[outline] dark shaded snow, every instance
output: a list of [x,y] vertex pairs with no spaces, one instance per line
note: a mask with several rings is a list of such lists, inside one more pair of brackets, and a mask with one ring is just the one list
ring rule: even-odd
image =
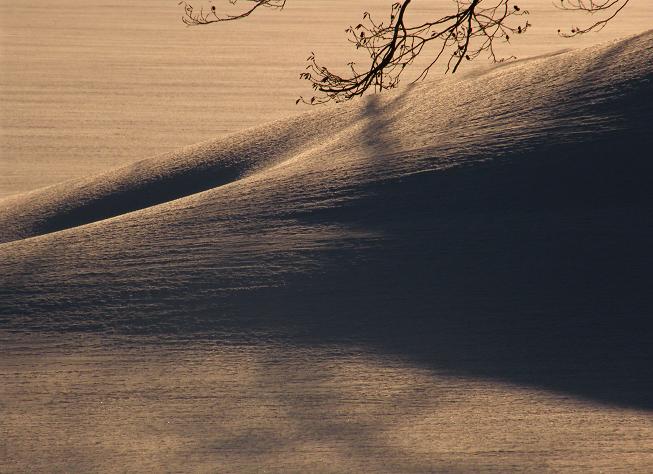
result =
[[653,331],[651,287],[653,280],[653,190],[651,183],[653,141],[653,32],[616,43],[505,66],[476,77],[426,84],[311,113],[182,150],[89,179],[61,184],[1,201],[0,229],[0,319],[3,329],[14,332],[79,333],[198,337],[251,343],[274,341],[296,347],[352,346],[407,360],[424,368],[552,390],[620,406],[653,409]]
[[653,34],[649,33],[620,42],[504,67],[478,77],[406,89],[394,96],[375,96],[347,106],[323,110],[153,159],[87,180],[66,183],[5,200],[1,227],[4,240],[22,239],[1,246],[2,319],[5,329],[141,332],[264,331],[304,340],[366,341],[382,350],[406,352],[430,364],[561,388],[622,402],[650,405],[650,299],[652,222],[651,149]]

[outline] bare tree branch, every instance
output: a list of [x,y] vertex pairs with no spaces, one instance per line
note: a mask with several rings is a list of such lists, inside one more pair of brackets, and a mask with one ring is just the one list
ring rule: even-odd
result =
[[[205,11],[202,6],[198,11],[191,4],[186,1],[180,1],[178,5],[183,5],[184,13],[182,20],[186,25],[191,26],[205,25],[220,22],[236,20],[244,18],[250,15],[258,8],[263,7],[282,10],[285,6],[286,0],[240,0],[244,3],[246,3],[250,6],[242,12],[235,15],[229,15],[219,16],[214,5]],[[239,4],[239,0],[227,0],[232,5]]]
[[605,17],[584,28],[572,27],[569,33],[558,30],[560,36],[568,38],[580,35],[593,31],[599,31],[603,29],[607,23],[617,16],[621,11],[631,0],[560,0],[560,5],[553,3],[559,9],[569,11],[581,11],[592,15],[597,14],[608,13]]
[[[410,24],[407,20],[407,13],[412,0],[398,0],[392,5],[386,22],[373,19],[369,12],[364,12],[362,23],[345,29],[350,43],[367,53],[369,60],[362,68],[353,62],[348,63],[348,74],[340,75],[320,64],[313,52],[307,59],[306,71],[300,74],[300,78],[309,81],[316,94],[308,100],[300,96],[296,103],[316,104],[345,101],[369,92],[396,88],[405,69],[412,64],[419,55],[425,52],[432,55],[432,60],[421,72],[415,81],[424,79],[435,64],[441,60],[446,61],[446,72],[455,73],[464,61],[470,61],[485,53],[495,63],[506,59],[496,57],[495,42],[509,42],[512,36],[524,33],[531,25],[524,17],[530,13],[520,8],[513,0],[453,0],[456,7],[452,14],[418,24]],[[198,11],[187,1],[180,2],[184,7],[183,22],[190,26],[202,25],[245,18],[261,7],[282,10],[287,0],[224,0],[233,5],[243,3],[247,5],[246,10],[234,15],[218,15],[215,5],[205,10],[202,6]],[[628,4],[631,0],[555,0],[557,8],[568,11],[581,11],[591,14],[604,13],[605,16],[586,28],[573,27],[569,33],[557,32],[564,37],[572,37],[592,31],[599,31]]]
[[343,77],[320,65],[312,53],[308,60],[307,72],[301,74],[301,78],[309,81],[318,94],[309,100],[299,99],[311,104],[333,101],[340,102],[362,95],[369,90],[379,91],[396,87],[403,72],[427,47],[433,46],[433,59],[416,80],[425,78],[433,66],[446,54],[447,58],[447,71],[456,72],[463,60],[472,60],[485,52],[493,61],[498,61],[495,51],[495,41],[509,42],[511,35],[524,33],[530,25],[527,21],[512,18],[528,15],[528,11],[522,10],[510,0],[456,0],[457,9],[454,13],[435,20],[412,26],[406,23],[406,12],[412,0],[403,0],[392,5],[387,25],[382,22],[378,23],[366,12],[363,17],[363,23],[347,29],[349,40],[358,49],[365,49],[371,60],[362,72],[358,71],[355,63],[349,63],[350,74]]

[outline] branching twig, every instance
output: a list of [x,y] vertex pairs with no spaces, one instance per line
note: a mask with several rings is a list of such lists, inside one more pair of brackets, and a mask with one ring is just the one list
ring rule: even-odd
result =
[[299,76],[311,82],[313,89],[319,93],[309,100],[298,99],[311,104],[346,100],[362,95],[369,90],[379,91],[396,87],[403,72],[427,47],[435,46],[433,60],[422,71],[416,80],[425,78],[433,66],[446,54],[447,58],[447,71],[456,72],[463,60],[471,60],[486,52],[493,61],[498,61],[494,48],[496,40],[509,41],[512,35],[524,33],[530,25],[527,21],[511,21],[513,17],[528,15],[528,11],[522,10],[510,0],[456,0],[457,11],[441,18],[409,27],[406,21],[406,11],[412,0],[403,0],[392,5],[388,24],[378,23],[366,12],[363,17],[363,23],[347,29],[349,40],[358,49],[364,49],[370,57],[370,62],[361,73],[353,62],[349,64],[350,75],[341,76],[320,65],[313,54],[309,55],[307,70]]
[[[356,26],[347,28],[348,40],[355,48],[364,50],[369,57],[369,63],[360,68],[353,62],[348,63],[348,74],[340,75],[320,64],[313,52],[307,59],[306,71],[300,74],[300,78],[309,81],[316,95],[309,99],[299,98],[296,103],[318,104],[331,101],[340,102],[362,95],[368,91],[379,91],[396,87],[406,67],[410,66],[420,54],[427,50],[432,54],[432,61],[421,71],[416,80],[424,79],[435,64],[442,59],[446,61],[446,71],[455,73],[464,60],[472,60],[485,53],[494,62],[505,60],[496,56],[495,45],[496,41],[509,42],[513,35],[525,32],[532,25],[523,17],[530,13],[520,8],[513,0],[453,0],[456,10],[449,15],[419,24],[412,25],[407,20],[407,12],[412,0],[399,0],[392,5],[387,23],[376,21],[368,12],[364,13],[362,22]],[[284,9],[286,0],[227,0],[232,6],[242,2],[249,7],[236,15],[219,15],[215,7],[195,9],[190,2],[185,0],[178,3],[184,7],[183,22],[190,26],[201,25],[240,19],[248,16],[261,7],[276,9]],[[570,33],[557,32],[562,36],[571,37],[601,29],[628,4],[631,0],[555,0],[557,8],[564,10],[581,11],[592,14],[601,12],[607,15],[586,28],[573,27]]]
[[[197,11],[191,4],[186,1],[180,1],[178,5],[183,5],[184,13],[182,20],[186,25],[191,26],[205,25],[213,23],[236,20],[244,18],[250,15],[257,9],[261,7],[265,7],[280,10],[284,8],[286,0],[241,0],[250,4],[249,8],[242,12],[234,15],[229,15],[219,16],[214,5],[211,8],[206,10],[202,7]],[[232,5],[236,5],[240,0],[227,0]]]
[[592,15],[598,13],[603,13],[607,12],[607,16],[584,28],[572,27],[569,33],[558,30],[558,34],[563,37],[568,38],[584,34],[593,31],[599,31],[603,29],[608,22],[618,15],[621,11],[631,0],[560,0],[560,4],[553,3],[559,9],[569,11],[581,11]]

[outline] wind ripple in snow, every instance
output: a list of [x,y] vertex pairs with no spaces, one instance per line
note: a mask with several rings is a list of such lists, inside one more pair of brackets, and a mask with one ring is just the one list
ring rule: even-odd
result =
[[20,331],[97,331],[158,334],[226,334],[230,337],[279,338],[302,344],[364,344],[386,353],[399,353],[425,365],[574,392],[612,402],[651,407],[651,303],[653,220],[653,192],[651,188],[653,32],[612,44],[499,67],[483,75],[424,84],[340,106],[328,108],[151,159],[89,179],[69,182],[1,201],[0,229],[0,320],[4,328]]

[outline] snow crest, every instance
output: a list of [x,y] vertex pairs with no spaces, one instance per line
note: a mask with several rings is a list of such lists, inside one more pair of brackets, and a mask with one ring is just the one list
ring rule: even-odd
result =
[[[651,108],[638,97],[650,93],[653,34],[647,33],[640,36],[588,49],[506,65],[477,76],[471,76],[460,80],[449,78],[402,89],[396,93],[369,97],[358,102],[308,113],[236,134],[227,138],[187,147],[172,153],[141,161],[95,177],[67,182],[0,201],[0,242],[12,241],[67,229],[159,205],[164,215],[172,200],[183,199],[171,207],[183,207],[191,202],[220,200],[225,187],[248,188],[254,183],[276,186],[279,193],[289,194],[296,182],[311,183],[313,191],[304,204],[310,207],[312,199],[322,200],[335,189],[355,188],[372,182],[521,154],[527,160],[530,151],[554,142],[560,145],[592,140],[640,122],[643,126]],[[208,191],[202,198],[194,195]]]

